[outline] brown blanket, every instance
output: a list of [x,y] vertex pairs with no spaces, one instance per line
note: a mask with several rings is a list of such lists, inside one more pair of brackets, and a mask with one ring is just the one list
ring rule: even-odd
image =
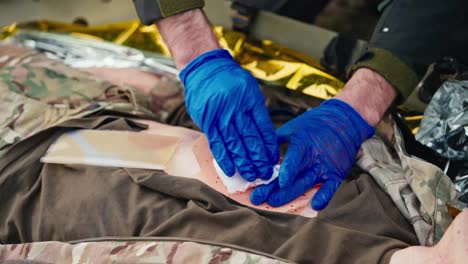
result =
[[72,120],[41,132],[14,145],[0,160],[0,243],[18,243],[53,240],[66,241],[105,236],[125,237],[130,236],[174,237],[198,239],[231,244],[275,255],[293,261],[305,263],[387,263],[392,253],[397,249],[418,243],[412,227],[400,213],[391,200],[368,175],[355,173],[342,184],[327,208],[319,213],[318,217],[312,219],[291,215],[256,210],[240,205],[196,180],[171,176],[159,171],[125,169],[101,167],[42,164],[40,159],[54,140],[64,132],[74,128],[129,130],[138,130],[144,127],[114,115]]

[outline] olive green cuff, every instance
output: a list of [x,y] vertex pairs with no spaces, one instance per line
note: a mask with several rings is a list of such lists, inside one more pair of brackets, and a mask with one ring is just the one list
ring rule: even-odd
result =
[[368,68],[377,72],[385,78],[393,87],[399,91],[399,101],[406,100],[417,86],[419,79],[415,71],[397,57],[387,50],[379,48],[369,48],[365,53],[352,67],[350,73],[351,74],[359,68]]
[[157,0],[158,3],[162,17],[167,17],[193,9],[202,8],[204,7],[204,0]]

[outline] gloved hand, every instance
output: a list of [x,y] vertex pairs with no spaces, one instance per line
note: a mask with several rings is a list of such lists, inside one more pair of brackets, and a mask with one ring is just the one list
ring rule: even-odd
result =
[[337,99],[330,99],[319,106],[286,123],[277,130],[280,143],[289,141],[290,143],[281,166],[278,179],[267,185],[257,187],[251,194],[251,201],[255,204],[260,204],[266,201],[273,206],[280,206],[293,200],[317,184],[322,182],[322,185],[315,195],[312,201],[312,209],[319,210],[325,208],[340,184],[350,171],[358,151],[363,142],[374,134],[374,130],[349,104]]
[[226,50],[218,49],[203,54],[191,62],[180,72],[180,77],[185,86],[185,91],[187,111],[193,120],[203,131],[207,136],[211,150],[216,160],[226,175],[233,176],[237,169],[244,179],[252,182],[258,177],[269,180],[273,171],[273,167],[278,161],[279,157],[276,133],[266,108],[263,95],[255,78],[248,72],[240,67]]

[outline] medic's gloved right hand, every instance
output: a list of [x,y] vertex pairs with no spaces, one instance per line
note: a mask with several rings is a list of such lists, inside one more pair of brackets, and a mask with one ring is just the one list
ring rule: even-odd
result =
[[256,80],[251,74],[242,68],[234,60],[227,50],[218,49],[203,54],[188,64],[180,73],[180,77],[185,87],[186,104],[188,112],[195,123],[201,128],[208,138],[210,147],[215,159],[226,175],[233,176],[237,169],[244,179],[252,181],[259,177],[263,179],[269,179],[272,174],[273,167],[278,161],[279,157],[276,133],[266,108],[264,98]]
[[355,160],[358,151],[362,143],[374,134],[374,128],[367,123],[354,108],[343,101],[336,99],[330,99],[319,106],[302,114],[298,117],[288,122],[278,129],[279,141],[290,143],[279,172],[278,179],[267,185],[258,186],[251,194],[251,201],[255,204],[260,204],[266,201],[273,206],[281,206],[295,199],[319,183],[323,184],[312,199],[312,208],[316,210],[322,210],[331,199],[340,184],[349,173]]

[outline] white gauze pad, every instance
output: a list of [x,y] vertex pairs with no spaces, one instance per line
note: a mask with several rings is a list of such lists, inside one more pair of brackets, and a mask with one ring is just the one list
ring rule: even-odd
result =
[[216,171],[222,182],[230,194],[242,193],[251,188],[261,185],[267,184],[278,178],[280,165],[275,165],[273,168],[273,172],[272,177],[268,180],[263,180],[259,178],[252,182],[249,182],[242,178],[242,176],[238,173],[237,169],[235,173],[232,177],[227,176],[222,170],[219,166],[215,159],[213,159],[213,163]]

